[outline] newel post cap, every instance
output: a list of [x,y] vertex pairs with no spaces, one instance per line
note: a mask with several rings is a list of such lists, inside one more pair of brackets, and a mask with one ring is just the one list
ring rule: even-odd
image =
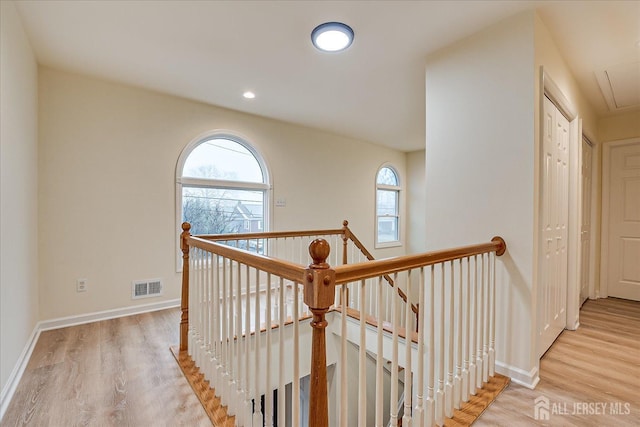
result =
[[305,273],[304,292],[304,302],[312,309],[317,309],[326,310],[333,304],[335,296],[334,292],[335,286],[335,272],[326,261],[330,252],[330,245],[325,239],[316,239],[309,245],[309,253],[313,261],[309,266]]
[[311,242],[309,249],[309,253],[313,261],[313,263],[308,267],[315,269],[325,269],[329,268],[329,264],[326,261],[330,253],[330,246],[328,242],[324,239],[318,238]]
[[183,222],[181,225],[182,230],[183,230],[180,236],[180,245],[181,249],[184,254],[187,254],[189,250],[187,243],[186,245],[186,240],[191,234],[190,235],[191,224],[188,222]]

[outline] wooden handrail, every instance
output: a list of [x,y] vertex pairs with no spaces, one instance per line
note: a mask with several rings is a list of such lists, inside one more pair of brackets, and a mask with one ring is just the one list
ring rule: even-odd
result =
[[186,243],[191,247],[196,247],[225,257],[241,263],[261,270],[298,283],[303,283],[305,276],[305,267],[301,265],[296,264],[282,260],[272,258],[242,249],[228,246],[199,238],[201,237],[190,236],[186,239]]
[[[350,239],[354,244],[370,262],[376,260],[371,253],[367,249],[349,228],[348,225],[348,221],[344,219],[343,223],[343,227],[345,238]],[[399,296],[402,298],[405,303],[407,303],[407,295],[398,287],[397,291]],[[394,282],[392,278],[387,274],[383,275],[384,279],[388,282],[390,286],[394,287]],[[412,311],[418,316],[419,311],[419,307],[413,304],[411,306]],[[346,265],[346,262],[342,263]]]
[[494,237],[490,243],[485,243],[414,255],[396,257],[353,264],[342,265],[334,267],[336,274],[336,285],[342,285],[358,280],[362,280],[379,276],[436,264],[457,259],[496,251],[496,256],[500,256],[506,251],[506,244],[501,237]]
[[343,229],[328,229],[326,230],[287,231],[264,232],[260,233],[234,233],[224,234],[202,235],[198,235],[197,237],[204,240],[213,241],[253,240],[272,238],[297,237],[335,235],[342,235],[344,231]]

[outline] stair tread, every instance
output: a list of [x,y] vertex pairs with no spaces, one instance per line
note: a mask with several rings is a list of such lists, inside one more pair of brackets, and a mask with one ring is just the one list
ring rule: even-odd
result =
[[209,381],[204,379],[204,376],[191,358],[187,352],[181,352],[175,347],[171,347],[171,351],[175,358],[185,377],[191,386],[206,412],[214,427],[233,427],[235,424],[235,416],[229,416],[227,413],[227,407],[222,405],[220,399],[215,393],[215,389],[211,388]]
[[497,373],[493,377],[490,377],[488,382],[483,384],[483,388],[479,390],[476,395],[470,396],[469,401],[464,403],[460,409],[454,410],[453,418],[446,418],[444,423],[445,427],[469,426],[479,418],[479,417],[508,385],[511,379]]

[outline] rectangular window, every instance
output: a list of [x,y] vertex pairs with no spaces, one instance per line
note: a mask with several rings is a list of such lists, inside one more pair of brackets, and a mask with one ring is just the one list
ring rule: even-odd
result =
[[183,186],[182,193],[182,208],[183,216],[182,220],[191,223],[191,235],[206,234],[229,234],[249,231],[252,222],[264,220],[263,204],[264,196],[264,191],[235,190],[221,188],[191,187]]
[[386,243],[399,241],[398,212],[399,199],[397,190],[387,190],[377,189],[377,243]]

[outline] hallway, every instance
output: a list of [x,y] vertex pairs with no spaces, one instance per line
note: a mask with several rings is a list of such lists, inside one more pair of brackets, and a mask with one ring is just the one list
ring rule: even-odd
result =
[[[640,426],[640,386],[637,381],[640,376],[640,302],[611,298],[595,300],[588,300],[583,306],[580,313],[580,326],[577,331],[564,330],[541,361],[540,382],[534,391],[512,383],[507,388],[479,419],[475,426],[525,426],[540,425],[563,426]],[[541,396],[548,399],[549,421],[534,420],[534,401]]]

